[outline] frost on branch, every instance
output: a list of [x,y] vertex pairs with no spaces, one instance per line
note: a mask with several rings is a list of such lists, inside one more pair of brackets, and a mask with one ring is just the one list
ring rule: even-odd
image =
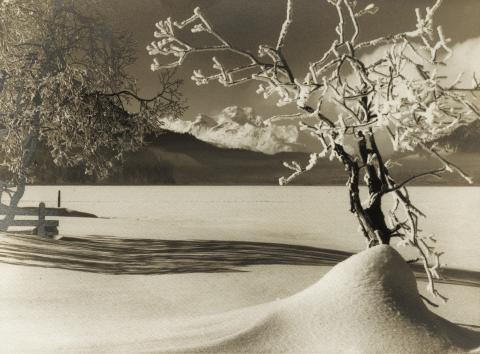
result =
[[[456,173],[471,184],[472,178],[458,166],[441,155],[433,141],[448,134],[458,127],[480,117],[480,110],[471,91],[480,91],[479,83],[474,75],[471,88],[465,88],[460,73],[454,81],[439,74],[453,53],[449,46],[450,40],[435,22],[435,15],[443,0],[432,0],[429,7],[411,10],[415,23],[411,28],[403,32],[379,35],[369,39],[360,37],[360,18],[365,21],[380,10],[374,3],[352,0],[323,0],[337,13],[338,21],[333,33],[334,38],[324,53],[317,58],[312,58],[302,74],[295,76],[284,54],[288,50],[287,39],[295,19],[295,0],[286,0],[285,17],[275,44],[259,44],[256,54],[234,46],[215,31],[198,7],[190,17],[179,23],[167,19],[162,38],[167,40],[153,43],[148,49],[155,58],[152,70],[181,65],[185,57],[193,53],[212,52],[213,72],[194,71],[192,79],[199,85],[216,81],[227,87],[253,81],[258,83],[256,93],[267,99],[275,98],[277,106],[286,106],[289,112],[266,119],[265,124],[273,124],[281,119],[296,122],[318,140],[320,151],[312,154],[308,163],[303,167],[297,162],[284,163],[285,167],[291,171],[290,175],[279,179],[281,185],[289,184],[297,177],[313,168],[321,158],[328,157],[341,163],[346,170],[350,209],[357,219],[368,246],[390,242],[392,238],[400,238],[402,243],[416,249],[422,259],[432,295],[438,296],[433,280],[439,275],[440,253],[435,250],[431,239],[422,236],[418,223],[425,216],[411,201],[407,187],[409,183],[425,176],[440,177],[445,173]],[[439,162],[439,167],[430,171],[420,171],[403,181],[396,182],[390,171],[396,167],[395,163],[385,161],[375,139],[378,132],[388,136],[395,151],[424,150]],[[193,46],[188,39],[175,29],[188,29],[193,33],[206,32],[217,42],[213,45]],[[227,66],[217,54],[224,51],[238,55],[237,66]],[[381,202],[386,195],[393,198],[395,207],[385,217]],[[382,54],[372,62],[365,58],[365,49],[382,48]],[[363,201],[359,186],[362,180],[367,185],[368,195]],[[159,57],[172,56],[175,51],[177,59],[161,65]],[[287,53],[292,56],[298,53]]]
[[298,162],[293,161],[290,163],[284,161],[283,165],[294,172],[288,177],[281,177],[279,180],[279,184],[283,186],[288,184],[292,181],[297,177],[303,173],[309,171],[315,167],[320,157],[322,157],[322,154],[312,153],[308,163],[303,169]]

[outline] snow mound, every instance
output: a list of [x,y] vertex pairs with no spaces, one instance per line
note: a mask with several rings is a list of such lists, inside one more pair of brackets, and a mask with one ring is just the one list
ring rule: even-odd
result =
[[399,353],[442,353],[474,350],[480,346],[480,334],[455,325],[429,311],[419,297],[415,277],[401,256],[390,246],[378,246],[353,256],[336,266],[317,283],[303,291],[285,299],[262,305],[204,318],[179,320],[176,325],[171,323],[167,332],[162,328],[163,336],[154,342],[138,344],[136,349],[153,351],[191,353]]

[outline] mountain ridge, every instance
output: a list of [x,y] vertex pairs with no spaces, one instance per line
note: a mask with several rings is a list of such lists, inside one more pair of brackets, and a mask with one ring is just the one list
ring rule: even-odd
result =
[[[310,154],[303,152],[282,152],[270,155],[243,149],[221,148],[200,140],[189,133],[178,133],[166,131],[159,135],[147,137],[147,144],[138,151],[126,154],[124,165],[117,163],[113,168],[110,175],[107,179],[100,181],[91,176],[86,176],[81,167],[69,168],[61,168],[54,165],[47,148],[43,147],[38,156],[34,170],[34,184],[71,184],[130,185],[277,185],[280,177],[289,175],[291,171],[283,166],[283,162],[297,161],[302,165],[307,165]],[[475,185],[480,185],[480,146],[472,132],[480,125],[480,121],[473,128],[468,126],[454,132],[451,137],[444,137],[438,144],[448,144],[455,147],[448,157],[452,161],[460,166],[473,176]],[[321,159],[316,167],[311,171],[302,175],[293,181],[292,185],[344,185],[348,177],[341,163],[335,160]],[[421,173],[439,167],[439,162],[430,157],[410,153],[392,156],[403,165],[392,167],[391,172],[396,181],[400,183],[415,173]],[[463,179],[455,174],[446,173],[442,179],[429,176],[414,181],[418,185],[468,185]],[[462,138],[467,132],[471,137],[466,147]],[[0,177],[6,178],[4,170]]]

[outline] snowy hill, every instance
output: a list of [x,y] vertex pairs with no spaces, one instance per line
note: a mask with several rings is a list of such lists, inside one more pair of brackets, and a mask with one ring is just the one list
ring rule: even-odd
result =
[[[378,246],[353,256],[334,267],[314,285],[292,296],[265,304],[207,317],[187,318],[161,325],[154,340],[150,337],[147,342],[142,333],[133,333],[116,346],[119,352],[133,352],[138,351],[178,353],[453,353],[480,349],[480,333],[460,327],[431,312],[424,304],[419,296],[414,275],[397,251],[388,246]],[[101,345],[94,348],[85,347],[86,351],[103,351]],[[149,329],[158,328],[152,323]]]

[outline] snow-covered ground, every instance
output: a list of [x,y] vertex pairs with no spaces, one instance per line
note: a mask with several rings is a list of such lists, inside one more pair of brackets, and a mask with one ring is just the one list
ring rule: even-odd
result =
[[[445,347],[445,332],[458,332],[421,308],[418,304],[386,300],[387,308],[398,310],[392,321],[382,322],[379,312],[372,311],[363,325],[353,321],[362,313],[344,309],[359,303],[359,297],[345,297],[338,285],[347,278],[351,266],[342,266],[339,276],[320,279],[332,267],[320,261],[328,255],[318,255],[309,249],[294,248],[300,245],[357,252],[364,246],[353,219],[345,209],[344,188],[189,187],[62,187],[63,206],[95,213],[110,219],[62,219],[60,231],[66,236],[108,235],[125,238],[186,241],[190,248],[185,258],[208,256],[195,240],[207,242],[207,246],[228,254],[215,253],[220,272],[211,262],[199,270],[180,273],[171,270],[161,274],[101,274],[58,269],[0,264],[0,328],[1,352],[111,352],[168,351],[189,347],[194,351],[267,351],[266,346],[277,352],[362,351],[369,347],[378,352],[390,348],[418,350],[423,333],[430,333],[428,342],[432,349]],[[480,223],[476,220],[480,206],[480,188],[415,188],[412,195],[429,215],[424,229],[438,233],[439,247],[446,250],[448,266],[478,271],[480,266],[478,259]],[[452,322],[480,327],[480,287],[440,284],[439,289],[451,299],[438,309],[429,308]],[[56,203],[56,187],[33,187],[27,193],[25,205],[43,200],[52,206]],[[382,347],[372,348],[372,340],[363,330],[375,329],[377,338],[387,338],[387,332],[403,333],[410,347],[397,347],[395,336]],[[355,348],[350,340],[341,340],[355,332],[364,339]],[[371,293],[370,303],[382,302],[384,290]],[[359,295],[367,283],[348,280]],[[453,344],[462,345],[469,341],[453,335]],[[271,260],[271,264],[255,264],[255,257]],[[269,243],[254,248],[247,241]],[[53,246],[50,257],[62,256]],[[404,266],[395,261],[390,266],[400,269]],[[150,253],[147,243],[140,251]],[[405,297],[415,302],[408,290]],[[452,196],[459,202],[452,208]],[[419,281],[419,287],[423,294],[424,283]],[[110,261],[107,252],[103,261]],[[203,263],[198,258],[191,263]],[[310,257],[312,262],[301,261]]]
[[[303,187],[251,186],[238,187],[158,186],[108,186],[102,187],[80,186],[59,187],[53,186],[35,186],[27,189],[23,205],[36,205],[40,200],[53,207],[57,205],[57,190],[62,190],[62,207],[91,212],[110,219],[85,219],[64,218],[60,224],[60,232],[65,235],[75,236],[90,235],[108,235],[133,238],[150,238],[166,240],[189,240],[256,241],[284,243],[357,252],[365,247],[364,238],[359,234],[356,220],[349,211],[347,190],[342,186]],[[449,267],[476,270],[480,270],[480,223],[478,219],[480,212],[480,187],[410,187],[411,200],[428,216],[419,223],[425,234],[436,234],[438,249],[446,251],[442,259]]]
[[[445,352],[451,345],[471,349],[480,345],[480,335],[462,334],[460,328],[436,317],[424,307],[414,293],[413,277],[405,265],[395,255],[383,261],[376,253],[347,261],[323,277],[328,267],[255,266],[247,272],[219,274],[117,275],[94,274],[54,269],[1,265],[2,283],[0,307],[0,332],[3,353],[35,352],[50,353],[141,352],[211,352],[280,353],[359,352],[368,353]],[[450,307],[444,310],[447,319],[460,324],[480,324],[478,309],[479,289],[469,287],[454,291]],[[442,290],[448,291],[450,286],[444,286]]]

